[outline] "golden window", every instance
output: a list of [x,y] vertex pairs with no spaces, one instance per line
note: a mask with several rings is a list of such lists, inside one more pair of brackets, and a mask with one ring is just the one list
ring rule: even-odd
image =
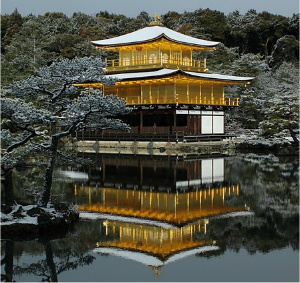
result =
[[151,54],[149,57],[149,63],[151,64],[155,64],[157,61],[157,56],[155,54]]

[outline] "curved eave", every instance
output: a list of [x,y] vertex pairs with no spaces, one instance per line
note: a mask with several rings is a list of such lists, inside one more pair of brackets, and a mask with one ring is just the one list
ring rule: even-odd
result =
[[208,252],[217,250],[221,249],[218,246],[213,245],[209,246],[204,246],[196,248],[189,250],[181,251],[181,252],[170,257],[165,261],[164,261],[157,257],[144,253],[136,251],[132,251],[118,248],[108,247],[99,247],[94,249],[93,252],[98,253],[102,253],[120,257],[138,262],[148,266],[159,267],[167,264],[184,258],[193,255],[200,253]]
[[172,76],[177,74],[180,70],[162,69],[160,69],[160,70],[144,72],[129,73],[115,74],[110,75],[106,75],[107,78],[117,78],[118,81],[129,81],[142,80],[159,78],[163,78]]
[[145,72],[129,73],[116,74],[108,75],[104,75],[108,78],[115,78],[119,81],[131,81],[151,79],[168,77],[176,75],[181,75],[187,77],[204,80],[220,82],[224,82],[224,84],[243,84],[250,83],[255,77],[245,77],[233,76],[218,74],[213,74],[201,73],[191,72],[175,69],[174,70],[170,69],[161,69],[161,70]]
[[117,43],[113,44],[113,43],[108,44],[102,43],[104,44],[98,43],[101,41],[91,41],[92,44],[98,48],[109,49],[117,49],[125,46],[140,45],[152,43],[160,40],[161,39],[165,39],[169,42],[187,46],[192,47],[195,49],[211,49],[215,47],[219,44],[219,42],[215,42],[212,44],[207,45],[201,44],[192,43],[183,41],[181,41],[171,38],[164,34],[162,34],[158,36],[147,40],[128,42]]
[[[126,209],[119,208],[118,206],[108,207],[101,205],[88,205],[83,204],[77,207],[80,213],[86,213],[81,215],[81,217],[97,217],[97,213],[99,218],[103,217],[105,215],[109,215],[110,220],[116,220],[116,217],[121,219],[131,219],[131,222],[135,222],[141,224],[145,224],[163,227],[163,224],[166,224],[174,226],[181,227],[188,224],[202,219],[211,218],[223,215],[223,217],[233,217],[240,216],[245,213],[245,208],[239,206],[235,207],[223,208],[215,208],[214,210],[206,209],[201,211],[195,210],[191,211],[188,213],[184,211],[177,211],[176,216],[174,212],[171,211],[167,212],[162,212],[156,213],[150,210],[141,210],[129,211]],[[88,213],[94,213],[92,214],[86,214]]]
[[120,215],[116,215],[105,213],[85,212],[80,212],[79,217],[82,219],[88,219],[93,220],[100,219],[116,221],[129,223],[145,225],[149,225],[159,227],[166,229],[179,229],[179,227],[175,225],[173,225],[164,221],[159,221],[148,219],[133,217],[124,216]]
[[215,81],[220,81],[232,84],[238,84],[249,83],[256,77],[248,77],[236,76],[228,75],[216,74],[200,73],[185,71],[181,71],[186,75],[195,78],[200,78]]
[[[121,82],[129,82],[158,79],[175,77],[176,75],[180,75],[183,77],[210,82],[221,83],[225,85],[229,85],[248,84],[255,78],[253,77],[245,77],[233,76],[218,74],[212,74],[191,72],[185,71],[178,69],[161,69],[154,71],[137,72],[133,72],[114,74],[110,74],[104,75],[104,78],[111,79],[116,79],[116,83]],[[86,82],[79,84],[74,84],[77,86],[92,86],[96,87],[105,85],[105,83]]]
[[187,35],[181,33],[170,29],[165,27],[155,26],[150,26],[152,27],[147,27],[137,30],[136,31],[112,38],[95,41],[91,41],[92,44],[98,47],[103,48],[119,48],[123,46],[145,44],[153,42],[163,38],[171,42],[176,43],[181,45],[185,45],[200,48],[212,48],[219,44],[220,42],[206,40],[197,38]]

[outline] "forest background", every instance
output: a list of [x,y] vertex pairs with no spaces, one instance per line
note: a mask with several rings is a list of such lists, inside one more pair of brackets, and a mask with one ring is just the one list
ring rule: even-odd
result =
[[[46,207],[50,200],[53,173],[57,156],[64,162],[72,157],[61,151],[61,140],[77,130],[83,129],[87,123],[99,128],[126,128],[120,121],[107,118],[127,111],[125,103],[109,96],[103,97],[99,90],[89,96],[83,91],[75,104],[72,96],[78,93],[72,85],[88,78],[94,78],[103,73],[102,68],[105,58],[110,58],[114,54],[94,49],[90,41],[114,37],[134,31],[147,26],[154,19],[146,12],[142,12],[136,17],[132,18],[103,11],[92,16],[81,13],[74,13],[70,18],[62,13],[55,12],[37,16],[33,15],[23,16],[16,10],[11,14],[1,15],[1,69],[2,75],[1,112],[1,169],[5,186],[5,204],[10,206],[14,205],[13,184],[13,170],[30,160],[38,167],[45,167],[43,185],[30,187],[30,194],[40,196],[36,205]],[[209,72],[232,75],[256,77],[248,87],[236,86],[228,87],[225,93],[231,97],[240,97],[240,106],[226,113],[226,132],[231,133],[243,139],[245,146],[272,150],[281,155],[297,154],[299,140],[299,14],[288,17],[250,10],[243,15],[236,11],[228,14],[208,9],[200,9],[193,12],[176,13],[171,11],[160,17],[163,26],[194,37],[221,42],[215,50],[194,53],[194,59],[207,58]],[[6,214],[14,211],[9,207]],[[37,159],[37,154],[46,158]],[[65,132],[64,127],[70,129]],[[27,158],[34,155],[33,159]]]
[[[195,59],[207,58],[209,72],[243,76],[253,76],[257,77],[249,88],[231,87],[227,89],[227,95],[240,97],[240,107],[227,115],[227,132],[233,132],[240,135],[247,135],[250,143],[267,143],[269,147],[278,143],[282,146],[289,140],[298,143],[299,124],[299,14],[294,14],[291,18],[266,12],[258,13],[253,9],[243,14],[235,10],[227,15],[219,11],[207,9],[200,9],[193,12],[179,13],[172,11],[160,16],[163,26],[194,37],[221,42],[216,50],[196,53]],[[152,18],[147,12],[141,12],[137,17],[133,17],[101,11],[92,16],[81,13],[74,13],[70,18],[63,13],[53,12],[37,16],[33,15],[23,16],[16,10],[11,14],[1,15],[1,57],[2,87],[4,94],[11,83],[34,74],[40,67],[49,66],[58,59],[66,58],[70,59],[96,56],[103,59],[112,55],[94,48],[90,41],[103,39],[117,36],[134,31],[149,25]]]

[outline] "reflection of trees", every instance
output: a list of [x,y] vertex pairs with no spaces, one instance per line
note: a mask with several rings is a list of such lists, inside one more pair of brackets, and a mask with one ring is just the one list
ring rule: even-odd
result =
[[[12,281],[13,276],[19,275],[20,277],[24,274],[40,277],[42,281],[50,281],[54,282],[58,280],[60,274],[68,270],[73,270],[85,265],[91,264],[95,258],[87,253],[93,248],[99,234],[99,221],[89,221],[87,222],[82,222],[77,225],[74,231],[70,232],[65,238],[59,239],[40,239],[36,241],[25,241],[19,242],[10,240],[2,241],[1,245],[2,245],[1,249],[4,256],[1,262],[1,265],[5,265],[5,274],[1,275],[2,281]],[[39,256],[45,255],[45,259],[30,264],[18,265],[14,265],[14,259],[21,257],[22,254],[29,254]]]
[[298,157],[277,157],[273,155],[243,154],[227,160],[226,169],[226,175],[229,180],[240,185],[241,196],[248,200],[247,203],[256,213],[265,213],[265,210],[270,208],[273,209],[284,217],[290,218],[293,215],[299,215],[299,185],[298,174],[299,162]]
[[271,251],[289,246],[293,246],[293,249],[298,249],[299,245],[299,220],[297,216],[292,216],[289,218],[283,217],[278,213],[273,210],[267,210],[265,213],[248,217],[242,217],[222,219],[211,219],[210,221],[209,228],[207,232],[210,238],[214,238],[221,249],[209,254],[208,257],[217,256],[224,253],[228,249],[238,252],[242,248],[246,249],[250,254],[254,254],[257,252],[267,253]]
[[228,181],[239,184],[240,188],[240,193],[239,197],[244,199],[245,203],[255,212],[254,216],[223,219],[211,219],[208,232],[211,238],[215,238],[221,249],[208,256],[216,256],[223,253],[228,249],[236,251],[242,248],[246,249],[251,254],[258,252],[266,253],[270,251],[290,246],[294,249],[299,249],[299,200],[298,177],[299,162],[298,158],[288,157],[278,157],[271,155],[244,154],[226,159],[225,169],[226,171],[225,175]]
[[6,241],[5,250],[5,255],[3,259],[1,261],[1,265],[5,265],[5,274],[1,274],[1,281],[10,282],[12,282],[13,276],[13,261],[14,245],[14,241],[8,241],[10,240]]
[[44,241],[43,244],[45,250],[46,260],[41,260],[37,262],[24,267],[16,266],[14,272],[16,275],[27,274],[31,274],[39,277],[43,277],[42,281],[54,282],[58,282],[58,275],[68,270],[72,270],[76,269],[80,266],[89,265],[94,259],[94,257],[90,255],[79,254],[75,252],[69,251],[63,251],[63,253],[57,256],[59,260],[56,263],[54,260],[55,257],[53,253],[52,247],[50,241]]
[[14,247],[15,241],[6,241],[5,250],[5,255],[0,264],[5,264],[5,270],[6,274],[2,274],[2,281],[12,281],[14,275],[30,274],[36,276],[41,277],[43,281],[54,282],[58,282],[58,275],[68,270],[75,269],[81,266],[91,264],[94,259],[93,255],[85,254],[84,252],[80,252],[74,251],[70,249],[70,245],[64,245],[64,248],[60,245],[57,246],[54,240],[54,243],[48,239],[40,239],[39,242],[43,247],[45,255],[45,259],[37,261],[36,263],[32,263],[28,265],[20,266],[14,266],[13,261],[15,251]]
[[[227,218],[210,218],[205,238],[215,240],[220,249],[216,251],[200,254],[201,257],[215,257],[224,253],[228,250],[238,251],[243,248],[251,254],[268,252],[290,246],[297,251],[299,244],[299,207],[298,172],[299,162],[297,158],[280,158],[269,155],[239,155],[225,159],[225,172],[226,182],[239,185],[239,197],[231,196],[227,201],[238,201],[242,204],[246,203],[255,214],[250,216]],[[4,241],[3,245],[4,257],[1,264],[5,266],[1,281],[12,281],[14,275],[30,274],[34,276],[40,276],[41,279],[49,281],[57,281],[60,274],[66,271],[75,269],[93,262],[94,257],[88,254],[98,240],[101,229],[100,220],[80,221],[73,232],[68,234],[65,239],[23,242]],[[27,252],[31,254],[40,255],[44,254],[45,259],[27,265],[13,266],[13,259]],[[71,185],[65,184],[65,188],[69,189],[68,196],[72,197]],[[192,236],[201,240],[201,233],[197,233]]]

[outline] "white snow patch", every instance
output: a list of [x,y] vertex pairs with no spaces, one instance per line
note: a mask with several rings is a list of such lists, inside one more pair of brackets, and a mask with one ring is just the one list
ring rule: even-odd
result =
[[236,217],[243,216],[249,216],[254,215],[254,212],[252,211],[242,211],[238,212],[233,212],[218,216],[211,217],[215,219],[222,218]]
[[103,76],[106,78],[114,78],[119,80],[134,79],[152,77],[156,77],[165,76],[177,73],[181,73],[190,76],[201,78],[210,79],[214,79],[228,81],[232,81],[245,82],[254,79],[254,77],[243,77],[226,75],[218,74],[211,74],[203,73],[191,72],[175,69],[159,69],[161,70],[154,71],[130,73],[126,73],[107,75]]
[[[33,205],[30,205],[24,206],[17,204],[12,207],[12,211],[11,212],[7,214],[0,212],[1,223],[1,227],[2,226],[17,224],[29,224],[36,225],[38,224],[37,220],[37,216],[30,216],[26,213],[31,209],[37,207]],[[47,208],[43,208],[43,210],[48,212],[50,214],[57,214],[57,213],[54,208],[51,208],[49,204]],[[14,214],[21,209],[20,215],[17,217],[14,216]]]
[[176,254],[168,259],[165,263],[166,264],[182,259],[186,257],[200,253],[201,253],[212,251],[221,249],[217,246],[204,246],[206,247],[202,247],[191,250],[181,252],[181,253]]
[[89,178],[88,174],[83,172],[69,171],[60,171],[61,174],[66,177],[73,179],[88,180]]
[[[28,216],[26,212],[34,207],[35,206],[31,205],[24,207],[20,205],[14,205],[12,210],[9,214],[1,213],[3,212],[0,213],[1,221],[1,226],[16,224],[16,223],[23,224],[30,224],[37,225],[37,217],[32,217]],[[13,214],[17,212],[17,211],[22,208],[21,216],[23,216],[22,218],[20,217],[14,217],[14,215]]]
[[163,262],[157,258],[156,257],[141,253],[128,251],[114,248],[95,248],[92,252],[109,254],[111,255],[121,257],[127,259],[133,260],[141,263],[147,265],[155,266],[159,266],[163,265]]
[[108,39],[100,40],[96,41],[92,41],[93,44],[100,46],[120,46],[126,44],[126,45],[131,44],[138,44],[146,42],[151,41],[164,37],[170,40],[178,43],[182,43],[190,45],[202,46],[213,47],[219,44],[219,42],[205,40],[192,37],[175,31],[165,27],[157,26],[149,26],[151,27],[146,27],[130,33],[112,38]]
[[[294,139],[291,137],[284,137],[284,139],[288,140],[290,142],[294,142]],[[297,136],[297,140],[300,141],[300,140]]]
[[230,75],[214,74],[203,73],[191,72],[186,71],[185,73],[189,75],[202,78],[215,79],[221,80],[234,81],[247,81],[252,80],[255,78],[253,77],[248,77],[234,76]]

